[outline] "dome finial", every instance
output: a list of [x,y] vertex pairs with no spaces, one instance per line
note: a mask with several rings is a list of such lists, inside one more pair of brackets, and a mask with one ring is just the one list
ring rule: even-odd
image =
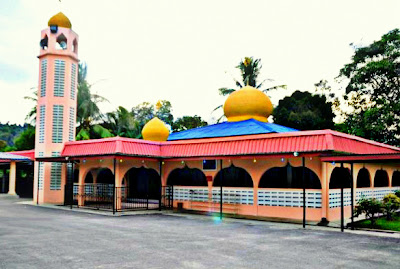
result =
[[53,16],[52,16],[48,22],[48,26],[56,26],[66,28],[72,28],[72,25],[69,19],[61,12],[60,12]]
[[272,104],[269,98],[266,94],[259,90],[247,84],[246,86],[239,90],[234,92],[229,96],[225,102],[223,109],[225,115],[230,122],[241,121],[251,119],[255,119],[259,121],[266,122],[268,121],[268,117],[272,114],[273,108]]
[[151,141],[166,141],[168,138],[169,134],[169,130],[165,123],[158,118],[159,117],[155,117],[145,124],[142,130],[142,133],[143,139]]

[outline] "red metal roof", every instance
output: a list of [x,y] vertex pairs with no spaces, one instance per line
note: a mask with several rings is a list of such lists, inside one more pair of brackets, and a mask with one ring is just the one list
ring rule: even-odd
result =
[[321,160],[325,162],[362,162],[381,161],[394,162],[392,161],[400,162],[400,154],[398,153],[396,154],[381,154],[361,155],[349,155],[335,156],[331,156],[321,157]]
[[8,153],[12,154],[26,157],[32,160],[36,159],[35,158],[35,150],[33,149],[31,150],[18,151],[8,152]]
[[110,155],[123,155],[166,158],[205,157],[252,155],[279,154],[298,152],[313,152],[318,153],[334,152],[350,154],[381,154],[400,153],[400,148],[395,147],[380,143],[330,130],[321,130],[317,131],[305,131],[241,136],[229,137],[171,141],[163,142],[155,142],[142,140],[117,137],[113,138],[70,142],[66,143],[62,152],[61,157],[76,157]]

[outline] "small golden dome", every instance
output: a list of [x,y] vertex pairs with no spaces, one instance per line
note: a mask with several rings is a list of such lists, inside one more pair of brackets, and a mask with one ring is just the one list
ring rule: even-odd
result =
[[225,115],[230,122],[241,121],[251,119],[255,119],[259,121],[266,122],[268,121],[268,117],[272,114],[273,108],[272,104],[269,98],[266,94],[259,90],[251,86],[246,86],[241,89],[234,92],[229,96],[225,102],[223,109]]
[[155,117],[145,124],[142,130],[142,133],[143,139],[151,141],[166,141],[168,138],[169,134],[169,130],[164,122],[159,119],[159,118]]
[[59,27],[67,28],[71,28],[72,26],[70,20],[61,12],[59,12],[59,13],[50,18],[50,19],[48,22],[48,26],[55,25],[56,25]]

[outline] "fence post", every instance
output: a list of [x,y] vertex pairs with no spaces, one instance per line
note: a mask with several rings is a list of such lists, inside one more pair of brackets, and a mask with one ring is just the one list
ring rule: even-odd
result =
[[159,204],[159,211],[161,211],[162,203],[161,201],[163,196],[162,194],[163,190],[162,177],[162,162],[160,159],[159,163],[159,167],[160,179],[160,189]]
[[[343,192],[344,186],[343,186],[345,181],[346,180],[342,179],[341,190],[341,232],[345,231],[344,230],[344,194]],[[341,163],[341,173],[344,178],[345,175],[344,170],[343,163]]]
[[223,171],[223,161],[221,158],[220,163],[221,178],[220,189],[220,218],[222,221],[223,213],[223,178],[224,180]]
[[113,162],[114,178],[113,195],[113,214],[115,214],[116,204],[115,206],[116,202],[116,160],[114,156]]
[[303,228],[305,228],[306,224],[306,190],[305,173],[305,157],[302,157],[302,175],[303,193]]
[[170,197],[171,201],[171,208],[173,211],[174,197],[174,185],[171,185],[171,199]]

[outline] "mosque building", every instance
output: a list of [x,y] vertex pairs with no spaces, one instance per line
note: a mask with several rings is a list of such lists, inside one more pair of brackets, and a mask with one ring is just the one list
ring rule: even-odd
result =
[[400,148],[330,130],[301,131],[267,122],[274,108],[267,94],[253,87],[246,86],[230,95],[225,102],[223,111],[228,121],[171,134],[165,123],[156,117],[151,120],[142,129],[143,140],[118,137],[80,141],[75,141],[75,130],[77,109],[78,35],[72,30],[70,21],[64,14],[58,13],[49,20],[48,27],[41,32],[39,60],[39,77],[36,134],[36,147],[34,151],[16,152],[0,156],[3,162],[11,162],[10,171],[9,194],[15,194],[15,163],[30,160],[34,162],[33,201],[38,204],[51,203],[116,211],[171,208],[207,213],[220,212],[231,215],[253,218],[270,218],[300,220],[311,222],[334,221],[350,217],[353,207],[362,196],[381,198],[385,195],[400,189]]

